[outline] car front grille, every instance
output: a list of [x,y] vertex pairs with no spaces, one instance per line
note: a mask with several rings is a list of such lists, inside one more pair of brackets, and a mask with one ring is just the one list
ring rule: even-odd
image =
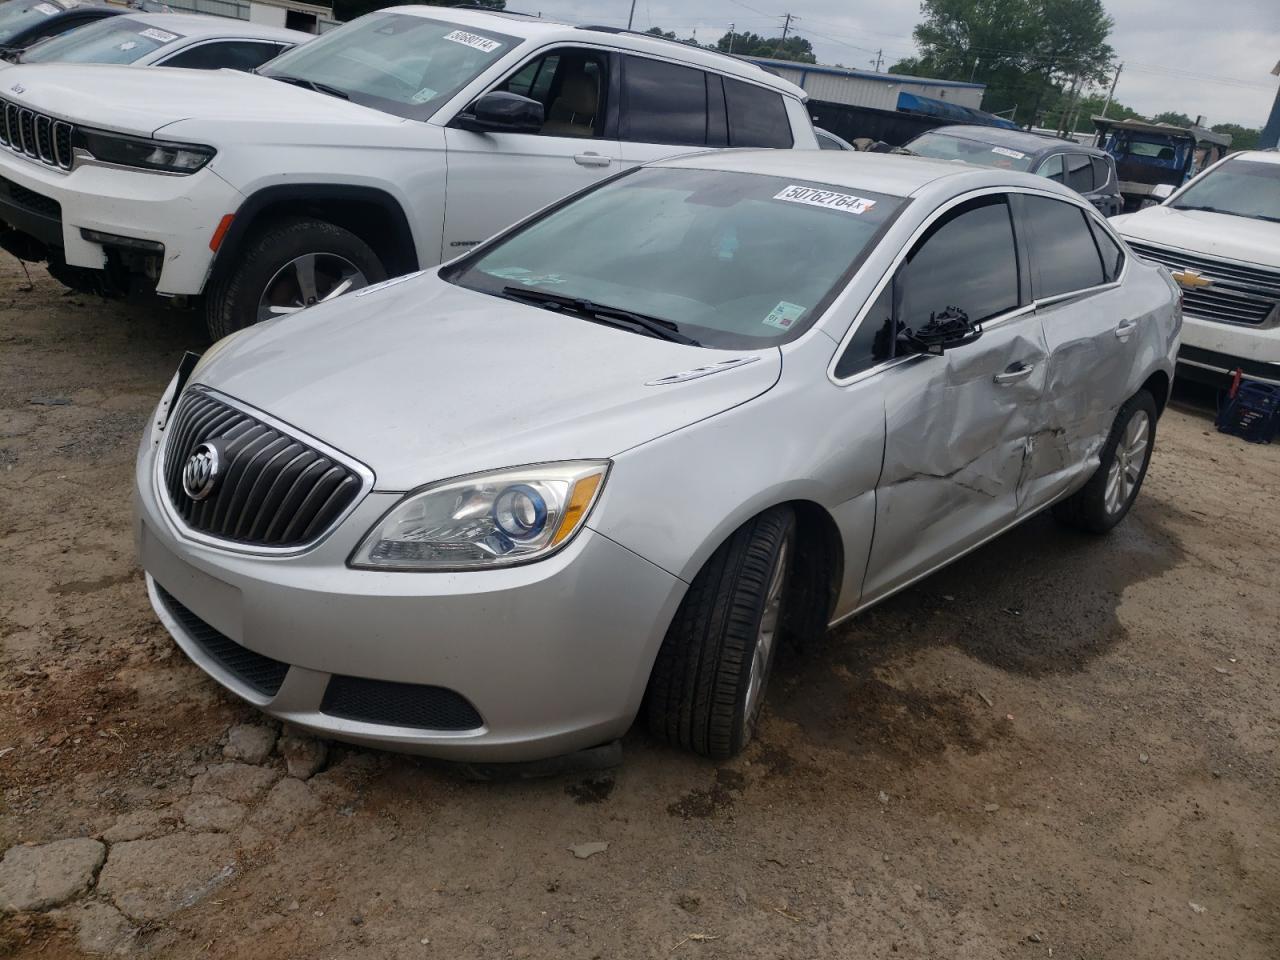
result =
[[70,123],[17,105],[8,101],[0,100],[0,144],[49,165],[70,171],[73,164],[72,135],[74,128]]
[[1139,257],[1164,265],[1174,272],[1193,271],[1212,284],[1196,288],[1184,288],[1184,310],[1189,315],[1216,321],[1254,326],[1271,325],[1280,321],[1280,269],[1271,269],[1237,261],[1225,260],[1144,242],[1128,241]]
[[0,177],[0,197],[6,197],[14,206],[47,218],[61,220],[61,206],[56,200],[30,190],[6,178]]
[[[163,480],[171,505],[189,530],[219,540],[255,548],[297,549],[314,543],[335,526],[371,484],[371,475],[363,474],[354,466],[301,440],[236,406],[195,387],[185,393],[166,429],[167,436],[163,463]],[[194,499],[184,490],[183,473],[188,461],[203,444],[210,444],[217,452],[219,467],[214,476],[212,488],[203,499]]]
[[460,731],[477,729],[483,726],[483,720],[473,705],[459,693],[443,687],[375,680],[334,674],[328,683],[321,705],[321,712],[332,716],[364,722],[432,730]]
[[236,678],[264,696],[275,697],[283,684],[289,665],[248,649],[216,630],[179,602],[160,585],[155,583],[156,592],[166,610],[179,624],[190,638],[203,652]]

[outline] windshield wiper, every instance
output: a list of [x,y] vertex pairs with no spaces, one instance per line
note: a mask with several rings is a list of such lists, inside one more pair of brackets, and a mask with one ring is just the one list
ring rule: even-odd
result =
[[344,100],[350,100],[350,96],[340,89],[314,80],[283,74],[273,74],[262,74],[276,80],[335,97]]
[[623,309],[595,303],[589,299],[574,297],[518,286],[505,286],[502,294],[510,299],[515,299],[554,309],[569,309],[590,319],[616,327],[642,333],[673,342],[694,346],[701,346],[698,341],[680,332],[677,324],[668,320]]

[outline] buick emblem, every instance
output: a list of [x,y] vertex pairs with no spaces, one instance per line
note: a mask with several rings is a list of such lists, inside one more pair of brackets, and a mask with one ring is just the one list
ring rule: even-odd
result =
[[200,444],[194,451],[185,464],[182,475],[183,491],[194,501],[204,500],[213,492],[219,478],[220,459],[217,447],[211,443],[206,442]]

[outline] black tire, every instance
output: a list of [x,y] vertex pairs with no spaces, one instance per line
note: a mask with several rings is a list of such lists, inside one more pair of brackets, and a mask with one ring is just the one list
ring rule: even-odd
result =
[[[781,598],[786,598],[785,580],[790,569],[796,528],[795,514],[790,507],[774,507],[744,524],[713,554],[691,584],[669,628],[651,674],[646,703],[647,725],[654,736],[666,742],[718,760],[733,756],[750,740],[758,714],[781,630],[775,629],[750,717],[745,710],[753,660],[770,587],[781,563]],[[776,621],[782,623],[782,610],[776,609]]]
[[345,259],[363,274],[367,285],[387,279],[387,271],[371,247],[352,232],[325,221],[289,216],[271,221],[249,236],[241,248],[232,252],[234,260],[215,281],[206,295],[205,306],[206,325],[210,336],[215,341],[235,331],[258,322],[258,307],[268,285],[287,264],[307,254],[331,255]]
[[[1154,445],[1158,412],[1156,402],[1151,393],[1144,389],[1133,396],[1119,410],[1100,456],[1100,463],[1095,473],[1080,491],[1054,505],[1052,512],[1056,519],[1069,526],[1095,534],[1102,534],[1111,530],[1127,515],[1145,479]],[[1108,483],[1113,465],[1117,462],[1118,450],[1132,419],[1144,413],[1147,420],[1146,443],[1132,488],[1121,500],[1117,509],[1108,509]]]

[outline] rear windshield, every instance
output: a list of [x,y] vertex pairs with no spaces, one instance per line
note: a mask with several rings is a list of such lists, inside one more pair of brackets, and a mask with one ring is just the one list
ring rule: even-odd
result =
[[965,162],[978,165],[1018,171],[1028,171],[1032,163],[1032,155],[1019,150],[939,133],[926,133],[907,144],[906,149],[919,156]]
[[0,45],[48,18],[63,12],[61,7],[49,2],[24,2],[24,0],[10,0],[0,4]]
[[330,89],[364,105],[412,119],[424,119],[474,78],[521,43],[521,39],[487,30],[406,14],[372,13],[280,56],[258,72],[262,75],[310,82]]
[[1244,159],[1231,159],[1202,177],[1168,204],[1172,208],[1188,210],[1202,210],[1280,223],[1280,163],[1252,161]]
[[125,16],[106,18],[49,39],[29,49],[21,58],[23,63],[60,62],[118,64],[130,64],[163,46],[180,39],[181,35]]
[[819,316],[904,202],[902,198],[846,187],[764,175],[675,168],[644,168],[612,181],[529,224],[441,274],[448,280],[482,292],[519,299],[520,291],[545,292],[639,313],[678,325],[679,331],[706,346],[738,349],[768,346],[795,337]]

